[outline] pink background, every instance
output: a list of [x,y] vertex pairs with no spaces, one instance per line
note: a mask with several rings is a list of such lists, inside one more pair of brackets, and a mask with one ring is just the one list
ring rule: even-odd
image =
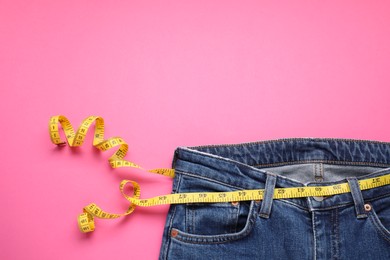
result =
[[390,1],[112,1],[0,1],[0,32],[1,144],[0,148],[1,168],[0,196],[1,214],[0,259],[111,259],[115,257],[127,259],[154,259],[158,257],[163,228],[168,207],[137,208],[133,215],[117,220],[97,220],[95,232],[88,235],[80,234],[75,219],[85,205],[95,202],[107,211],[123,212],[128,205],[117,190],[122,179],[138,180],[142,188],[141,196],[145,198],[171,192],[171,179],[135,170],[110,168],[106,160],[113,152],[101,153],[91,146],[92,134],[88,135],[86,144],[79,149],[57,148],[50,142],[47,123],[51,115],[62,114],[67,116],[76,127],[88,115],[101,115],[106,121],[106,137],[121,136],[130,144],[130,151],[126,158],[147,168],[170,167],[174,149],[179,146],[244,142],[289,137],[335,137],[390,141],[390,48]]

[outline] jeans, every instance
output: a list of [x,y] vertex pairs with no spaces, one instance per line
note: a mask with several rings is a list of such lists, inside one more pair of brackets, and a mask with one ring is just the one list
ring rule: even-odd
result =
[[[160,253],[160,259],[328,259],[390,259],[390,185],[360,191],[358,180],[390,174],[390,143],[361,140],[339,139],[292,138],[239,144],[202,146],[194,147],[180,147],[175,150],[173,165],[175,176],[173,184],[173,193],[196,192],[214,192],[253,189],[265,189],[264,199],[260,201],[249,201],[220,203],[186,204],[171,205],[167,216]],[[273,188],[334,185],[348,182],[351,192],[332,196],[283,199],[273,199]]]

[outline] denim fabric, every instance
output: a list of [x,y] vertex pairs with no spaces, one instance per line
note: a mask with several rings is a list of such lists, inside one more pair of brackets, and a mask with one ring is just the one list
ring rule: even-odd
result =
[[[180,147],[176,149],[173,161],[173,167],[176,173],[173,185],[173,193],[227,191],[251,189],[265,189],[264,199],[260,201],[252,201],[204,204],[185,204],[171,205],[167,217],[159,259],[330,259],[390,259],[390,185],[361,191],[357,180],[390,174],[390,143],[363,140],[296,138],[230,145],[219,145],[192,147]],[[272,199],[274,188],[289,187],[333,185],[347,182],[352,192],[325,197],[311,197],[295,199]]]

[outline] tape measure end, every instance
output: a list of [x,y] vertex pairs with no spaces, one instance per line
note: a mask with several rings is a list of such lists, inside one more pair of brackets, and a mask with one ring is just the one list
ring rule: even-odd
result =
[[95,230],[95,226],[93,217],[87,213],[83,213],[79,215],[77,220],[79,229],[81,232],[82,233],[89,233],[94,231]]

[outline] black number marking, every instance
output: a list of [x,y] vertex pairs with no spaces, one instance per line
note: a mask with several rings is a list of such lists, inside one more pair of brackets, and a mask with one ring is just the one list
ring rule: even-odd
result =
[[246,192],[245,191],[241,191],[237,193],[240,195],[238,196],[245,196],[246,194]]

